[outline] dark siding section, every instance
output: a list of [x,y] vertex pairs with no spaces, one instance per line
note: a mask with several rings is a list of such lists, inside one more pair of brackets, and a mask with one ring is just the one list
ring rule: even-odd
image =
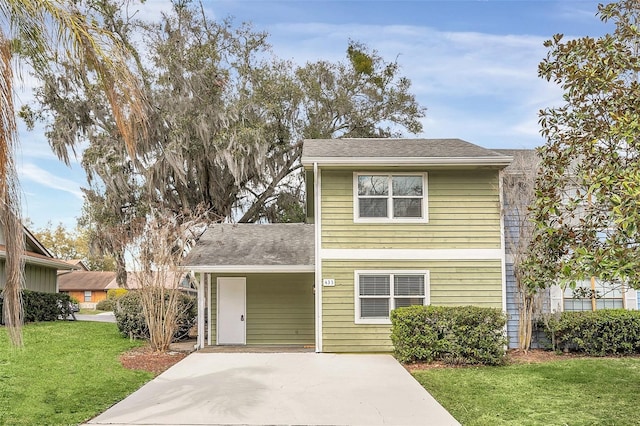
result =
[[513,263],[506,263],[506,286],[507,308],[508,321],[507,322],[507,331],[509,342],[509,348],[517,348],[519,343],[518,334],[518,307],[516,287],[513,265]]
[[[56,293],[57,275],[57,269],[37,265],[27,264],[25,266],[25,288],[29,290],[50,293]],[[0,260],[0,289],[4,288],[5,284],[5,264],[4,260]]]

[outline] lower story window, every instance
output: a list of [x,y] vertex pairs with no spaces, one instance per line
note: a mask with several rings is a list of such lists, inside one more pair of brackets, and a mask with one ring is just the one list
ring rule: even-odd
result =
[[92,300],[92,292],[90,291],[84,291],[84,302],[91,302]]
[[615,284],[596,280],[592,286],[591,280],[584,280],[576,283],[575,289],[567,287],[564,292],[564,311],[591,311],[593,308],[592,301],[595,300],[595,310],[606,309],[620,309],[624,307],[623,298],[623,288],[621,284]]
[[390,323],[390,313],[392,309],[414,305],[428,305],[428,273],[424,271],[379,272],[375,271],[356,271],[356,314],[355,323],[361,323],[386,324]]

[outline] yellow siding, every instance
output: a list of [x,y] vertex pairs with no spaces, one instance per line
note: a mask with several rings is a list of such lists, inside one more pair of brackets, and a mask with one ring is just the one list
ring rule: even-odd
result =
[[354,223],[353,212],[353,171],[322,170],[321,206],[322,228],[322,247],[330,249],[363,248],[401,248],[405,249],[428,248],[484,248],[500,248],[500,213],[497,170],[484,170],[428,171],[428,223]]
[[354,270],[428,270],[430,274],[430,297],[432,305],[445,305],[449,306],[472,305],[502,308],[502,280],[500,260],[474,261],[453,260],[447,261],[384,261],[324,260],[322,266],[322,278],[334,278],[335,287],[322,287],[323,309],[323,352],[377,352],[393,350],[390,339],[390,325],[355,324],[354,289]]
[[216,289],[217,277],[239,276],[246,277],[246,338],[247,344],[280,344],[313,345],[315,341],[313,274],[227,274],[223,275],[212,275],[212,298],[210,306],[212,314],[212,343],[215,343],[215,337]]

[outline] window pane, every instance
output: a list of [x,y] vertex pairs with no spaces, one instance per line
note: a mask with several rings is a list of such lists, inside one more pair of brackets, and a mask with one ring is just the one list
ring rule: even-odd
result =
[[424,299],[422,298],[395,298],[395,308],[408,307],[408,306],[419,305],[423,305],[424,303]]
[[370,299],[364,298],[360,300],[361,318],[389,318],[389,299],[380,299],[382,298]]
[[368,275],[364,276],[359,276],[359,296],[390,296],[390,277],[387,275],[379,276]]
[[365,196],[381,196],[388,195],[388,176],[374,176],[358,176],[358,195]]
[[423,196],[422,180],[422,176],[393,176],[393,196]]
[[622,309],[623,307],[623,303],[622,299],[616,299],[610,298],[612,299],[597,299],[596,302],[596,309],[600,310],[601,309]]
[[415,199],[411,198],[401,198],[399,199],[393,198],[394,217],[415,217],[419,218],[422,217],[422,199],[420,198]]
[[591,304],[591,299],[582,299],[564,298],[564,311],[589,311],[592,309]]
[[359,198],[359,217],[388,217],[387,210],[387,198]]
[[395,275],[394,278],[394,296],[425,296],[424,287],[424,276],[420,275]]

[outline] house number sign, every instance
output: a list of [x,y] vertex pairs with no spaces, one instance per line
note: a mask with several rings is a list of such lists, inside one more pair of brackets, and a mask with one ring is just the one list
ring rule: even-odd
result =
[[333,279],[323,279],[323,286],[327,287],[328,286],[335,286],[335,280]]

